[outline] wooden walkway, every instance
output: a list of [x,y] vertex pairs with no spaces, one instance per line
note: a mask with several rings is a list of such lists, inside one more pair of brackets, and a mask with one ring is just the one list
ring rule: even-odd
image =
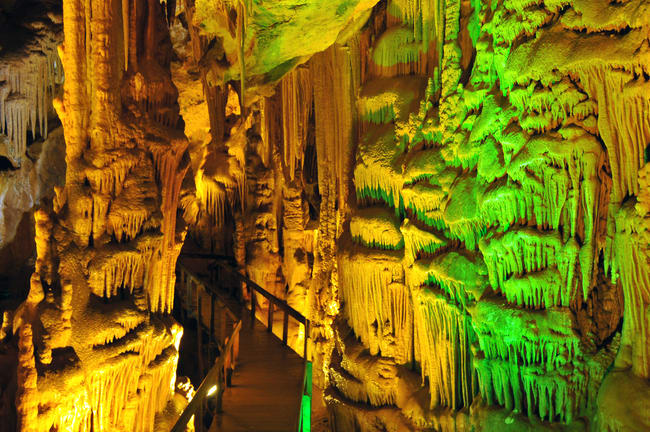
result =
[[232,386],[226,389],[223,396],[223,413],[217,415],[210,429],[211,432],[241,432],[245,431],[260,432],[284,432],[295,431],[299,413],[304,367],[304,360],[268,331],[257,319],[253,327],[249,313],[244,316],[240,337],[240,350],[236,368],[232,377]]
[[[283,432],[296,431],[300,413],[305,365],[304,359],[268,330],[266,325],[258,319],[253,319],[250,312],[232,297],[226,300],[228,308],[241,317],[241,329],[239,333],[239,352],[231,379],[231,385],[225,389],[222,398],[222,412],[216,414],[208,432],[241,432],[245,431],[264,432]],[[205,263],[190,258],[182,260],[183,265],[198,276],[207,278]],[[209,302],[204,297],[203,309],[200,309],[204,324],[210,322],[211,317],[206,306]],[[190,359],[187,366],[194,368],[198,359]],[[186,354],[199,353],[194,349]],[[194,387],[198,386],[199,382],[194,382]],[[210,368],[209,363],[203,367]]]

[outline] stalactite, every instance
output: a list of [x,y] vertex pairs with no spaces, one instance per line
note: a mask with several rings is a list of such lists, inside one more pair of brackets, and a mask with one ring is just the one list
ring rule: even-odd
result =
[[[342,218],[347,212],[348,200],[348,185],[350,180],[351,144],[353,133],[353,91],[350,71],[354,70],[350,54],[345,48],[335,45],[316,55],[310,60],[310,68],[313,81],[318,182],[318,189],[321,196],[320,215],[318,234],[318,247],[315,253],[313,275],[309,301],[313,312],[314,334],[321,336],[316,338],[315,359],[326,367],[333,346],[330,340],[333,333],[331,323],[338,309],[329,305],[338,305],[338,295],[337,288],[333,281],[336,265],[335,258],[336,246],[335,242],[340,233]],[[314,379],[324,385],[326,377],[317,375]]]
[[444,2],[440,1],[433,2],[418,0],[391,0],[389,7],[389,13],[395,14],[406,23],[410,25],[415,38],[421,41],[426,46],[435,41],[438,53],[442,51],[442,46],[444,35],[443,17]]
[[597,106],[593,99],[589,99],[587,95],[581,91],[572,83],[568,77],[564,77],[560,82],[554,84],[549,87],[544,87],[533,81],[527,86],[517,86],[508,93],[508,97],[512,105],[522,111],[541,113],[549,112],[554,123],[559,123],[569,118],[575,118],[581,120],[597,111]]
[[403,185],[403,178],[399,169],[396,165],[397,158],[402,154],[403,149],[395,143],[393,128],[388,125],[371,127],[363,137],[358,150],[357,163],[354,170],[354,181],[357,198],[370,198],[384,200],[388,205],[398,208],[400,203],[400,190]]
[[125,181],[127,177],[140,162],[139,154],[124,154],[118,159],[111,161],[110,165],[100,168],[87,168],[84,172],[93,189],[102,194],[107,194],[120,195]]
[[189,161],[185,158],[188,142],[184,137],[173,140],[171,148],[156,148],[152,149],[154,157],[154,165],[156,176],[161,187],[162,201],[161,209],[163,218],[161,229],[163,237],[158,259],[154,258],[154,263],[152,269],[153,274],[149,274],[146,287],[149,298],[149,304],[152,311],[162,311],[168,313],[172,311],[175,277],[175,264],[181,248],[183,236],[179,239],[177,235],[177,224],[176,219],[181,185],[189,166]]
[[113,364],[104,364],[99,372],[92,375],[89,380],[89,396],[91,408],[93,412],[93,430],[105,430],[111,425],[119,425],[122,420],[123,410],[127,403],[129,394],[136,392],[140,371],[140,359],[138,355],[128,353],[113,361]]
[[650,256],[647,240],[644,245],[643,237],[625,231],[622,226],[625,219],[634,221],[636,218],[622,211],[618,221],[617,233],[614,239],[614,245],[615,263],[612,268],[612,273],[620,276],[625,302],[623,329],[623,343],[631,344],[631,359],[632,369],[635,374],[644,377],[650,377],[650,348],[647,342],[650,335],[650,318],[647,312],[650,301],[650,272],[648,268],[648,260]]
[[418,259],[411,267],[406,270],[406,278],[407,284],[413,291],[422,286],[434,287],[439,286],[441,291],[445,294],[451,303],[465,307],[469,305],[471,300],[479,299],[486,285],[485,269],[480,261],[476,256],[460,254],[456,252],[441,252],[432,258]]
[[28,56],[27,61],[14,62],[11,58],[0,66],[0,82],[5,82],[0,88],[0,133],[8,136],[10,144],[7,156],[18,167],[22,158],[26,156],[28,130],[34,140],[39,135],[46,139],[48,134],[48,118],[55,90],[63,79],[61,64],[55,46],[46,46],[38,47],[43,52],[39,55]]
[[407,218],[405,218],[400,228],[400,229],[404,239],[405,249],[405,260],[407,264],[411,264],[417,259],[420,254],[432,254],[442,247],[447,246],[447,241],[433,233],[420,229]]
[[335,45],[323,53],[314,56],[311,63],[314,91],[314,96],[316,115],[316,141],[318,158],[319,190],[324,190],[328,187],[321,182],[320,172],[328,170],[324,165],[331,167],[332,177],[328,180],[336,183],[336,190],[340,209],[346,208],[347,198],[347,185],[345,181],[350,170],[350,158],[352,131],[352,113],[353,107],[351,74],[352,68],[350,54],[345,48]]
[[[569,424],[580,409],[580,400],[583,395],[584,390],[581,388],[586,380],[583,378],[576,383],[570,377],[551,373],[538,374],[535,369],[511,364],[503,361],[483,359],[477,362],[477,367],[482,395],[488,403],[504,405],[507,409],[512,409],[527,413],[529,417],[536,414],[549,421],[561,421]],[[578,389],[576,394],[574,388]]]
[[[475,360],[481,393],[488,403],[504,405],[508,409],[514,409],[552,421],[559,420],[568,423],[582,410],[587,381],[583,364],[581,344],[573,329],[571,316],[566,309],[550,309],[543,311],[527,311],[501,305],[492,301],[483,301],[469,309],[483,356]],[[530,321],[535,323],[534,328],[529,325]]]
[[137,409],[134,419],[135,421],[132,430],[140,432],[150,432],[154,430],[155,420],[155,414],[163,410],[169,399],[169,395],[174,393],[174,386],[176,379],[176,366],[178,359],[178,353],[175,347],[172,346],[167,348],[148,365],[146,374],[141,376],[138,385],[138,394],[132,398],[138,398]]
[[130,37],[129,39],[130,25],[129,18],[131,14],[129,8],[131,0],[121,0],[122,28],[123,38],[124,60],[124,64],[123,66],[124,70],[128,70],[129,60],[129,53]]
[[154,253],[153,249],[143,251],[137,250],[119,252],[115,250],[101,258],[93,261],[90,265],[92,272],[89,280],[89,284],[93,293],[99,296],[109,298],[117,295],[120,288],[124,288],[131,292],[135,289],[143,286],[144,282],[144,278],[150,268],[150,261],[153,257]]
[[257,149],[257,152],[260,156],[263,165],[267,167],[270,166],[271,156],[271,143],[278,139],[278,133],[279,133],[277,125],[279,123],[277,106],[278,102],[277,97],[265,98],[261,98],[260,105],[260,133],[261,137],[260,144],[261,148]]
[[[627,71],[610,71],[600,65],[588,68],[583,68],[579,71],[580,77],[590,95],[598,102],[598,129],[602,139],[607,147],[613,179],[613,202],[621,202],[627,193],[639,194],[637,179],[640,169],[644,162],[644,153],[645,147],[650,140],[650,121],[645,114],[650,110],[650,100],[647,96],[647,87],[644,82],[635,80],[632,73]],[[636,126],[630,128],[631,123]]]
[[[562,282],[560,288],[551,286],[546,287],[550,292],[543,292],[544,297],[551,296],[557,299],[557,295],[552,294],[559,289],[561,299],[568,299],[573,295],[575,284],[574,280],[579,249],[574,237],[564,244],[558,232],[543,232],[528,228],[524,228],[516,230],[511,230],[503,234],[499,234],[481,240],[479,246],[484,256],[488,269],[491,285],[495,288],[502,288],[510,275],[520,276],[525,272],[536,272],[550,267],[557,268]],[[541,301],[537,298],[536,303]]]
[[410,113],[416,111],[420,101],[423,97],[424,79],[418,76],[406,76],[397,78],[378,78],[366,83],[363,87],[358,99],[359,113],[363,120],[375,124],[387,123],[396,120],[407,121]]
[[470,346],[476,339],[467,316],[455,307],[448,304],[445,299],[425,288],[412,291],[413,299],[415,330],[415,357],[420,363],[423,377],[428,379],[430,398],[430,407],[444,406],[456,409],[470,404],[476,392],[476,377],[471,365],[472,357]]
[[396,222],[394,216],[387,210],[380,208],[373,207],[358,211],[352,215],[350,222],[350,233],[352,238],[369,247],[374,247],[384,249],[401,249],[404,245],[404,239],[400,230],[399,226]]
[[370,353],[375,356],[391,344],[396,344],[395,353],[398,362],[405,363],[411,360],[413,314],[408,289],[402,284],[403,272],[399,256],[393,252],[376,252],[357,246],[349,246],[349,249],[339,251],[339,283],[344,309],[351,327],[364,343],[370,347]]
[[231,194],[224,188],[222,184],[215,182],[200,175],[198,176],[197,198],[204,204],[205,210],[210,218],[211,222],[216,226],[222,226],[225,220],[226,209],[228,204],[232,203]]
[[304,151],[306,144],[308,124],[312,108],[312,98],[313,92],[310,72],[308,68],[299,67],[288,73],[280,83],[280,90],[282,94],[282,116],[283,138],[284,145],[283,150],[283,163],[289,170],[289,179],[294,180],[297,163],[301,165],[304,161]]
[[[375,77],[392,77],[402,75],[416,75],[436,77],[439,81],[440,57],[442,50],[442,40],[444,5],[444,1],[427,2],[404,0],[390,2],[386,11],[376,16],[372,28],[361,35],[359,39],[361,55],[361,80],[365,82],[368,75]],[[384,30],[382,34],[375,34]],[[373,40],[378,37],[377,41]]]
[[419,42],[413,34],[412,30],[406,27],[395,26],[384,32],[374,47],[372,55],[373,62],[378,65],[386,67],[390,67],[400,63],[414,63],[418,61],[420,56],[420,51],[425,51],[425,47]]

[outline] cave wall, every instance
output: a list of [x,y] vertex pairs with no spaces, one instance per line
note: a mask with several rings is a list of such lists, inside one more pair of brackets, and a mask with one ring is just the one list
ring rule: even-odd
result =
[[[202,42],[194,57],[205,87],[222,85],[219,115],[225,116],[233,89],[250,125],[243,141],[233,147],[235,134],[217,135],[231,161],[241,148],[246,155],[224,180],[212,175],[220,187],[219,213],[230,222],[238,264],[257,282],[292,301],[290,264],[292,249],[279,239],[293,236],[289,221],[305,225],[288,198],[298,195],[289,188],[313,145],[317,156],[317,241],[310,253],[306,309],[315,323],[312,333],[317,382],[327,387],[326,396],[335,430],[478,430],[567,429],[628,430],[649,424],[640,407],[647,402],[647,334],[648,272],[647,197],[648,93],[647,6],[644,1],[418,1],[396,0],[357,5],[348,23],[334,31],[311,15],[312,2],[286,21],[281,6],[249,4],[243,9],[228,4],[211,9],[201,1],[189,6],[189,28]],[[323,33],[315,43],[288,43],[310,35],[313,26]],[[300,200],[309,202],[310,187],[302,178]],[[244,206],[236,198],[243,182],[248,198]],[[308,18],[311,26],[297,37],[293,32]],[[262,17],[279,24],[265,28]],[[632,397],[622,389],[636,388]]]
[[[647,110],[648,92],[647,7],[643,2],[433,2],[392,1],[375,13],[358,43],[369,43],[368,57],[359,61],[364,80],[357,98],[361,134],[355,150],[354,183],[357,199],[348,226],[338,241],[338,283],[342,312],[336,322],[336,348],[331,362],[329,399],[335,430],[469,429],[484,430],[519,430],[551,427],[605,430],[638,430],[649,425],[641,406],[647,403],[647,327],[648,261],[647,212],[645,200],[648,134]],[[424,392],[413,373],[421,375]],[[624,388],[638,388],[631,397]]]
[[[45,138],[47,114],[54,106],[66,145],[58,147],[59,155],[34,164],[50,164],[65,157],[65,173],[59,185],[50,165],[37,171],[34,177],[49,187],[50,199],[21,200],[23,205],[34,205],[36,260],[25,301],[18,307],[4,311],[2,352],[9,360],[15,354],[13,368],[16,382],[3,387],[4,406],[9,412],[6,430],[42,431],[59,430],[154,430],[156,415],[166,409],[174,394],[178,348],[183,329],[169,316],[173,305],[176,260],[185,236],[184,222],[176,217],[181,190],[189,165],[187,142],[178,113],[177,94],[169,72],[171,53],[168,26],[170,18],[158,1],[63,2],[62,19],[60,7],[42,17],[31,24],[37,44],[26,45],[27,57],[16,53],[17,61],[3,65],[3,130],[11,163],[24,163],[38,146],[50,152],[45,145],[27,142],[27,128]],[[52,25],[63,26],[64,41],[56,40],[61,34]],[[20,232],[15,235],[29,237],[29,232]]]
[[0,40],[0,274],[8,278],[5,282],[13,287],[12,278],[35,252],[32,208],[44,199],[52,198],[54,186],[61,186],[65,174],[64,143],[61,129],[52,105],[52,99],[60,88],[63,80],[62,66],[55,47],[62,42],[62,21],[60,4],[46,3],[35,9],[34,3],[27,2],[17,5],[7,4],[0,8],[0,20],[3,30]]
[[[11,268],[17,250],[27,259],[36,250],[35,270],[23,305],[3,308],[1,359],[17,376],[0,381],[2,409],[21,430],[90,429],[150,430],[172,396],[181,329],[168,315],[173,305],[176,260],[183,244],[233,256],[240,271],[311,318],[315,381],[324,388],[333,431],[418,430],[643,430],[650,427],[650,358],[648,307],[650,302],[649,235],[650,52],[647,40],[650,12],[644,0],[497,0],[345,0],[300,2],[220,1],[64,1],[62,17],[56,4],[29,20],[19,50],[0,37],[0,157],[3,266]],[[6,24],[14,8],[13,2],[1,2],[0,24]],[[301,348],[304,331],[294,325],[290,343]]]

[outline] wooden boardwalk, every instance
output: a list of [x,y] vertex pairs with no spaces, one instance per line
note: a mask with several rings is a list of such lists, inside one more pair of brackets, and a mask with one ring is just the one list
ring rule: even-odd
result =
[[[231,386],[225,389],[222,399],[222,412],[216,414],[208,432],[285,432],[296,431],[302,394],[305,365],[304,359],[282,342],[279,338],[269,331],[264,323],[260,321],[260,313],[258,309],[258,318],[253,320],[251,313],[233,298],[224,298],[228,308],[241,317],[242,325],[239,335],[239,353],[231,380]],[[188,342],[184,357],[185,371],[189,376],[193,376],[194,386],[198,386],[197,378],[203,376],[193,355],[197,357],[195,328],[186,336],[192,336]],[[207,278],[206,263],[191,258],[182,260],[184,266],[199,276]],[[209,326],[210,318],[207,298],[203,298],[201,313],[203,324]],[[211,368],[204,358],[204,369]],[[231,324],[230,317],[227,324]]]
[[223,396],[223,413],[217,415],[210,429],[211,432],[241,432],[245,431],[260,432],[284,432],[295,431],[299,413],[304,367],[304,360],[268,331],[265,326],[256,319],[253,327],[249,313],[245,315],[240,335],[240,349],[238,361],[232,379],[232,386],[226,389]]

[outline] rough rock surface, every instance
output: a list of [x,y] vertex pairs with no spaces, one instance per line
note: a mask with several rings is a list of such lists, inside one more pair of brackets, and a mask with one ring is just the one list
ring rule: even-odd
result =
[[[643,407],[650,406],[650,162],[650,48],[650,8],[645,0],[367,0],[109,1],[64,0],[63,20],[55,12],[27,23],[20,44],[11,47],[1,30],[0,49],[0,246],[33,237],[17,235],[33,211],[37,257],[26,300],[16,309],[3,311],[1,362],[18,371],[15,379],[1,379],[2,413],[13,413],[22,430],[90,429],[153,430],[155,412],[169,411],[181,329],[167,316],[173,304],[174,266],[187,232],[202,248],[234,256],[241,272],[313,320],[309,336],[299,325],[290,328],[290,343],[298,349],[307,335],[312,339],[315,380],[324,388],[333,431],[646,430],[650,421]],[[50,190],[64,172],[53,160],[65,137],[66,177],[49,205]],[[0,1],[0,25],[6,25],[17,5]],[[47,127],[53,97],[63,128]],[[63,21],[65,44],[57,58],[55,33]]]

